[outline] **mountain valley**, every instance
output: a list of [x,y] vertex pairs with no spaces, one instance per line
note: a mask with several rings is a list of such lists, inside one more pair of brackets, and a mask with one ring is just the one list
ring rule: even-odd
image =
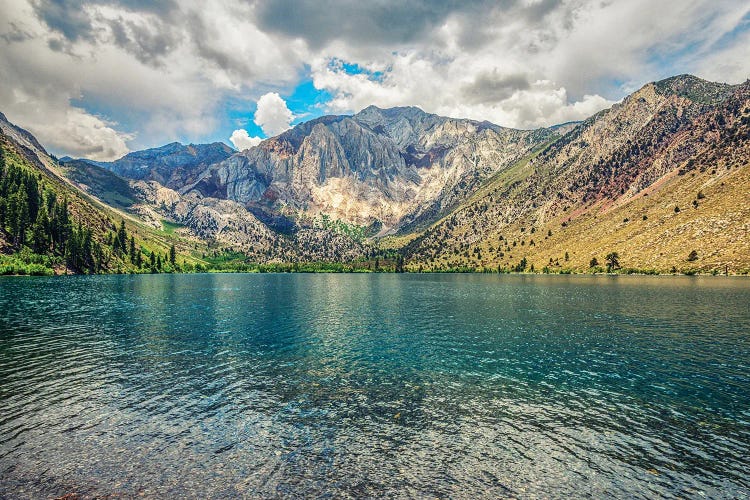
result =
[[[750,83],[731,86],[684,75],[648,84],[611,108],[582,121],[536,130],[512,130],[486,122],[440,117],[413,107],[382,109],[371,106],[351,116],[326,116],[305,122],[240,153],[221,143],[184,146],[178,143],[133,153],[113,162],[50,157],[32,136],[1,118],[4,148],[26,158],[27,168],[39,170],[112,222],[122,217],[147,241],[158,241],[160,252],[174,244],[187,263],[206,263],[206,255],[226,254],[244,263],[358,263],[361,270],[388,269],[403,261],[406,271],[642,272],[741,273],[750,272],[750,168]],[[5,253],[21,249],[9,243],[7,229],[3,235]]]

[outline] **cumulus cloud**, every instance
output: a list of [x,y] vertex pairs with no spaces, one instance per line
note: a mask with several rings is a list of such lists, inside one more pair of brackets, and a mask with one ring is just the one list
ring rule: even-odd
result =
[[[259,126],[267,137],[271,137],[279,134],[290,128],[294,116],[288,108],[285,100],[277,93],[266,93],[258,99],[256,111],[254,115],[254,123]],[[250,148],[259,144],[263,139],[259,137],[251,137],[247,131],[243,129],[238,129],[233,131],[229,141],[240,151]]]
[[251,137],[246,130],[242,129],[234,130],[229,140],[235,147],[238,151],[242,151],[258,145],[262,140],[260,137]]
[[[331,98],[321,105],[326,112],[353,112],[368,106],[417,105],[429,112],[491,121],[505,126],[534,127],[588,116],[651,80],[689,71],[710,79],[738,83],[750,76],[750,60],[747,56],[750,10],[745,0],[632,0],[620,2],[593,0],[432,0],[363,2],[351,0],[326,0],[324,6],[313,0],[224,0],[208,4],[195,0],[148,2],[140,0],[5,0],[0,3],[0,109],[60,152],[75,154],[92,148],[92,141],[104,141],[99,156],[119,154],[126,148],[150,147],[174,140],[196,140],[218,133],[225,136],[236,127],[225,114],[229,102],[259,100],[255,120],[270,137],[288,128],[294,116],[276,92],[286,94],[305,78]],[[233,138],[243,141],[240,131]]]
[[[437,25],[407,43],[395,36],[389,52],[373,52],[340,34],[311,65],[314,86],[333,95],[327,107],[332,112],[357,111],[371,104],[387,107],[397,105],[417,105],[427,111],[452,116],[485,119],[505,126],[531,128],[584,118],[609,106],[646,82],[684,72],[696,71],[723,80],[716,74],[722,74],[736,83],[743,80],[741,72],[750,73],[750,61],[739,56],[747,46],[737,42],[723,52],[727,57],[721,60],[715,58],[718,40],[737,31],[748,31],[748,8],[734,0],[674,2],[668,7],[670,19],[661,19],[665,5],[644,0],[621,2],[531,0],[498,2],[483,7],[480,17],[472,14],[473,5],[448,11]],[[353,62],[363,71],[350,71]]]
[[160,2],[156,7],[148,2],[125,0],[98,2],[56,0],[8,0],[0,3],[0,108],[19,125],[35,133],[40,141],[57,154],[80,155],[92,149],[88,141],[96,137],[106,141],[99,151],[87,155],[109,160],[129,149],[155,146],[175,140],[194,140],[214,134],[222,122],[227,123],[222,103],[246,95],[260,95],[256,87],[261,81],[265,88],[291,85],[300,73],[302,42],[283,43],[262,32],[251,23],[248,4],[239,0],[229,0],[212,5],[210,9],[196,0],[186,0],[180,3]]
[[294,117],[292,113],[288,108],[286,102],[282,99],[278,93],[272,92],[264,95],[257,101],[257,109],[254,115],[254,122],[263,129],[263,132],[269,137],[277,135],[291,127],[291,123]]

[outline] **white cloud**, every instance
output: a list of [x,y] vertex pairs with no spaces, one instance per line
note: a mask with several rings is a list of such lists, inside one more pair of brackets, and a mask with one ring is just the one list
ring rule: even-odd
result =
[[33,126],[35,134],[48,138],[47,144],[51,147],[58,150],[64,150],[75,155],[92,159],[105,161],[119,158],[130,152],[125,142],[133,137],[117,131],[109,125],[116,125],[108,123],[77,108],[72,107],[65,110],[65,114],[58,119]]
[[260,137],[250,137],[247,131],[243,129],[234,130],[229,140],[235,147],[238,151],[242,151],[258,145],[262,140]]
[[748,47],[750,47],[750,30],[736,37],[733,42],[728,44],[722,49],[711,54],[706,54],[696,55],[695,59],[696,75],[715,81],[735,83],[745,81],[750,79],[749,54]]
[[[197,140],[211,135],[228,122],[224,106],[242,99],[259,99],[255,120],[269,137],[287,129],[294,117],[276,91],[285,94],[304,78],[312,77],[315,87],[328,91],[333,98],[322,106],[331,112],[356,111],[372,103],[380,106],[413,105],[444,115],[489,120],[505,126],[534,127],[588,116],[649,81],[689,71],[713,80],[737,83],[749,77],[747,0],[632,0],[619,2],[596,0],[521,0],[483,3],[465,2],[414,2],[406,6],[396,0],[373,3],[335,0],[323,12],[315,2],[225,0],[208,4],[194,0],[152,3],[117,0],[64,3],[53,0],[4,0],[0,2],[0,110],[58,152],[104,156],[179,139]],[[350,74],[334,60],[345,60],[377,74]],[[138,130],[137,137],[122,132]]]
[[[529,81],[517,76],[509,64],[503,72],[489,59],[482,60],[486,67],[467,56],[460,56],[440,66],[416,53],[396,54],[382,78],[372,79],[365,74],[349,74],[341,67],[322,60],[313,66],[313,80],[315,87],[332,93],[333,99],[327,104],[331,112],[358,111],[371,104],[386,107],[405,105],[416,105],[427,111],[446,116],[490,121],[503,126],[522,128],[533,128],[586,118],[599,110],[609,107],[616,102],[597,95],[585,95],[577,100],[570,99],[567,89],[548,80]],[[497,85],[483,80],[487,74],[496,78]],[[482,97],[482,85],[490,87],[487,98]]]
[[[255,124],[262,128],[263,132],[268,138],[279,134],[290,128],[294,116],[288,108],[284,99],[277,93],[266,93],[258,99],[256,111],[254,115],[254,120]],[[241,151],[257,145],[263,140],[259,137],[251,137],[245,129],[238,129],[233,131],[230,140],[235,147]]]
[[269,137],[277,135],[289,129],[294,118],[293,114],[288,108],[286,102],[280,97],[278,93],[272,92],[264,95],[257,101],[257,108],[254,117],[254,122],[263,129],[263,132]]
[[[647,82],[686,72],[710,75],[714,79],[740,83],[750,74],[750,59],[746,58],[747,33],[717,58],[717,41],[740,25],[748,9],[735,0],[701,0],[669,3],[638,0],[626,2],[603,2],[591,0],[572,0],[568,2],[525,2],[509,7],[501,6],[482,13],[481,19],[452,15],[421,39],[387,51],[335,42],[323,49],[311,65],[314,86],[333,95],[327,105],[330,112],[357,111],[371,104],[381,106],[416,105],[427,111],[450,116],[487,120],[509,127],[531,128],[585,118],[615,102]],[[378,74],[370,77],[365,73],[353,74],[336,61],[342,59]],[[544,15],[528,16],[528,9],[546,5]]]
[[[222,106],[226,99],[235,99],[243,95],[261,95],[256,88],[261,82],[265,89],[292,84],[298,76],[304,42],[283,43],[254,27],[248,4],[235,0],[213,4],[210,9],[196,0],[186,0],[167,12],[169,5],[136,8],[115,2],[85,4],[79,7],[64,7],[51,13],[75,18],[75,26],[67,18],[59,22],[37,16],[36,8],[43,8],[51,3],[26,0],[0,1],[0,109],[20,126],[28,129],[55,153],[112,159],[133,148],[149,147],[180,139],[193,140],[213,134],[225,119]],[[137,135],[126,133],[122,130],[137,130]],[[96,147],[91,141],[105,141]]]

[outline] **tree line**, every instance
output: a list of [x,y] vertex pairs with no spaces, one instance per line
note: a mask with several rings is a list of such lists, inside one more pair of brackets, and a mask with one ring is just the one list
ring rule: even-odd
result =
[[78,273],[99,273],[131,264],[135,269],[151,272],[166,272],[178,270],[174,245],[163,256],[153,251],[144,256],[143,248],[136,244],[135,237],[127,232],[124,220],[118,226],[112,225],[106,235],[96,237],[91,228],[74,221],[70,212],[70,203],[66,195],[61,200],[56,191],[45,182],[41,173],[35,173],[8,160],[0,147],[0,234],[16,253],[28,247],[34,254],[51,257],[55,261]]
[[13,248],[19,250],[25,246],[30,248],[36,254],[62,257],[68,266],[77,271],[96,272],[101,265],[102,259],[102,250],[100,245],[92,239],[91,230],[73,222],[69,210],[68,198],[59,199],[56,192],[45,185],[40,174],[36,174],[7,161],[4,152],[0,148],[0,230]]

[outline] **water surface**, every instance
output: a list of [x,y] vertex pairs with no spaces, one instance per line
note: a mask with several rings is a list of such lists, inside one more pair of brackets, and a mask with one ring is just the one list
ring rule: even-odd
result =
[[747,497],[750,484],[750,280],[739,278],[443,275],[211,275],[0,278],[0,497],[36,498],[76,492],[85,496],[225,497],[229,496],[514,497]]

